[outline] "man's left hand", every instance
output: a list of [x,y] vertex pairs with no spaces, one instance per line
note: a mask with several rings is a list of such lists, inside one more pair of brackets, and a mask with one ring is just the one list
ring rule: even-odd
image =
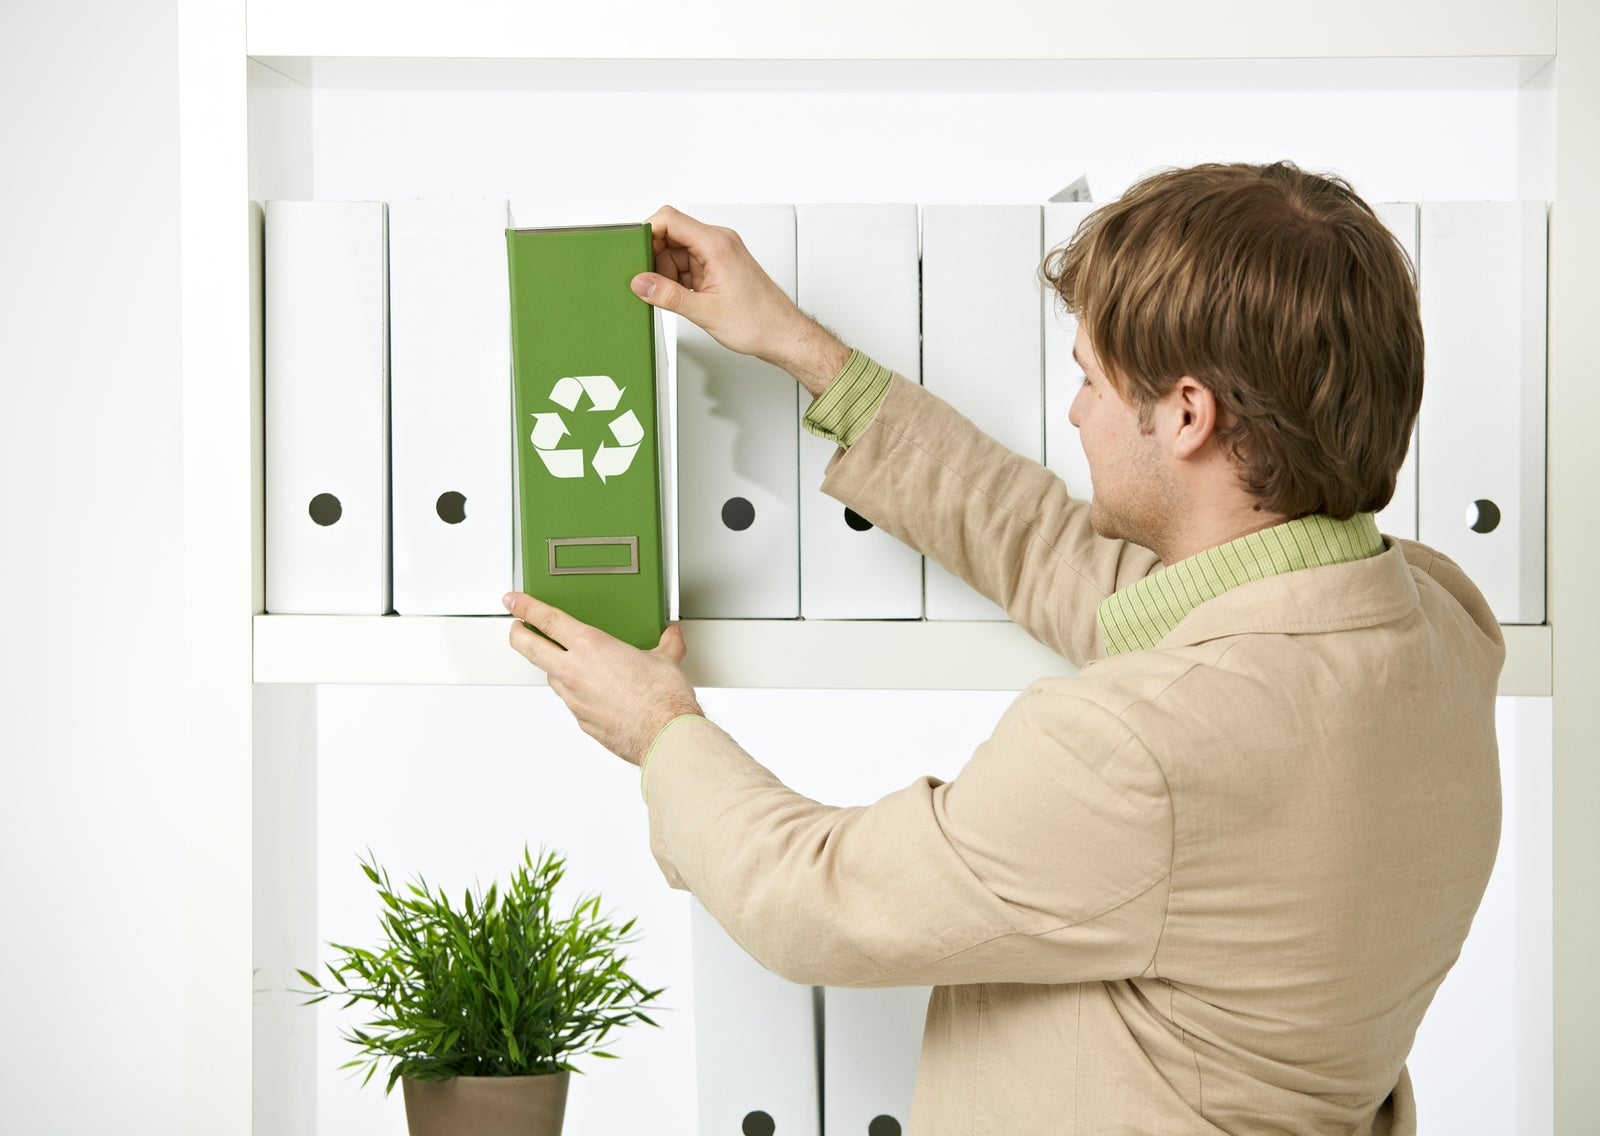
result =
[[641,651],[526,594],[512,592],[503,601],[514,617],[510,632],[510,645],[547,674],[549,685],[573,713],[580,727],[616,755],[635,765],[641,764],[658,733],[677,716],[702,713],[691,684],[678,666],[687,650],[679,625],[668,625],[654,650]]

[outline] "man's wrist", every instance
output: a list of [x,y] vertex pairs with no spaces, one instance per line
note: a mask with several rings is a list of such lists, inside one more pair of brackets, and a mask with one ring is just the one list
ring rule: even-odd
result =
[[649,724],[641,733],[641,743],[633,754],[624,758],[642,769],[659,737],[673,722],[686,717],[704,717],[703,711],[697,700],[691,697],[683,697],[664,701],[653,709],[649,717]]
[[782,368],[815,398],[845,366],[852,354],[851,349],[819,323],[807,316],[797,324],[793,333],[768,361]]

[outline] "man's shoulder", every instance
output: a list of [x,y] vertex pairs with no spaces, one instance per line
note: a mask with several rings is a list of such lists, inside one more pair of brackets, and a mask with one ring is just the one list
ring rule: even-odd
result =
[[1239,586],[1195,608],[1155,647],[1095,660],[1070,677],[1043,680],[1035,687],[1092,702],[1119,716],[1140,704],[1174,714],[1201,712],[1224,717],[1263,712],[1294,698],[1325,702],[1336,694],[1328,685],[1337,675],[1344,697],[1375,696],[1395,661],[1410,658],[1420,665],[1481,673],[1491,694],[1504,651],[1500,629],[1480,592],[1453,561],[1425,545],[1388,538],[1386,551],[1368,560],[1287,573]]
[[1462,568],[1453,560],[1442,552],[1419,542],[1386,536],[1386,541],[1392,549],[1397,549],[1414,572],[1432,582],[1466,611],[1478,623],[1498,635],[1498,623],[1482,593]]
[[1162,640],[1162,647],[1178,647],[1243,636],[1331,636],[1330,642],[1361,651],[1364,643],[1358,633],[1386,627],[1403,634],[1439,635],[1469,654],[1503,650],[1497,621],[1481,593],[1463,571],[1446,556],[1420,543],[1385,537],[1385,551],[1364,559],[1288,572],[1238,586],[1195,608]]
[[1504,638],[1497,618],[1482,592],[1463,569],[1447,555],[1421,542],[1385,536],[1387,555],[1399,554],[1409,571],[1417,590],[1420,618],[1436,633],[1444,635],[1476,659],[1492,659],[1496,675],[1504,658]]

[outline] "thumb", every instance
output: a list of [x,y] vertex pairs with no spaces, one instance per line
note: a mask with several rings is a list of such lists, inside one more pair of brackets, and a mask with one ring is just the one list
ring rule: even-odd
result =
[[704,310],[704,298],[679,283],[657,273],[645,272],[634,276],[630,283],[631,290],[640,298],[654,307],[681,315],[697,323]]
[[675,623],[669,625],[664,631],[656,647],[650,652],[675,664],[680,663],[687,653],[687,646],[680,625]]

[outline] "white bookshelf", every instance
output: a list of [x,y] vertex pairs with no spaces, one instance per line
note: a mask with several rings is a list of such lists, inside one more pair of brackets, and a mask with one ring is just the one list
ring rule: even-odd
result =
[[[1225,0],[1206,6],[1163,0],[1133,6],[1012,0],[981,7],[936,0],[915,7],[830,0],[798,7],[691,0],[669,14],[640,0],[563,7],[466,0],[443,11],[415,0],[181,0],[179,80],[183,254],[187,694],[187,1130],[193,1133],[272,1131],[299,1106],[289,1099],[252,1118],[251,1092],[278,1094],[306,1071],[253,1021],[249,975],[262,934],[295,933],[294,873],[264,862],[315,799],[264,791],[263,772],[302,764],[318,684],[529,685],[541,679],[506,647],[504,619],[265,616],[261,604],[260,356],[252,233],[244,203],[270,196],[434,193],[423,169],[356,153],[334,159],[308,142],[312,117],[335,134],[375,106],[372,122],[423,120],[430,106],[514,105],[533,115],[557,104],[606,122],[633,112],[640,147],[670,144],[675,128],[657,110],[738,92],[769,98],[836,100],[916,94],[940,106],[971,99],[1125,98],[1156,114],[1162,93],[1298,92],[1348,95],[1356,118],[1371,101],[1483,99],[1504,111],[1507,97],[1534,105],[1557,92],[1551,135],[1523,129],[1525,175],[1552,198],[1550,369],[1549,624],[1510,628],[1502,695],[1555,696],[1555,1068],[1557,1132],[1577,1131],[1600,1110],[1600,1084],[1587,1074],[1600,1052],[1600,999],[1584,976],[1600,945],[1593,895],[1600,892],[1600,776],[1588,753],[1599,733],[1600,603],[1583,570],[1600,552],[1586,478],[1600,360],[1589,329],[1600,295],[1591,271],[1600,253],[1600,16],[1586,0],[1354,2],[1336,11],[1274,0]],[[691,621],[691,674],[701,686],[792,688],[1013,689],[1065,665],[1011,625]],[[1425,197],[1402,134],[1361,155],[1401,191],[1374,195],[1410,201]],[[1069,165],[1053,187],[1037,167],[1021,199],[1038,199],[1082,171]],[[488,167],[456,176],[466,191],[505,173]],[[255,879],[256,901],[238,882]]]

